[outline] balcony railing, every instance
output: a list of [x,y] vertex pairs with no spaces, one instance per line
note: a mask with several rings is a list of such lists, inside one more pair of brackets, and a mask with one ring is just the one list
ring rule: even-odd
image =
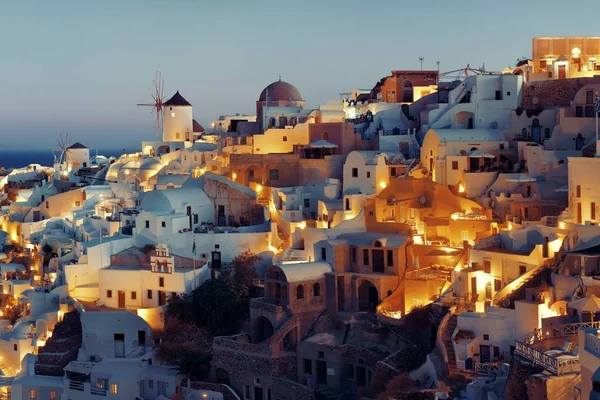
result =
[[107,396],[107,390],[105,389],[97,388],[93,387],[90,389],[90,393],[94,395],[103,396]]
[[480,363],[476,362],[474,365],[474,370],[477,374],[482,375],[487,375],[494,376],[499,374],[501,364],[497,363]]
[[84,382],[72,381],[73,380],[69,381],[69,388],[73,390],[82,391],[84,391]]
[[590,351],[595,352],[599,357],[600,355],[600,338],[589,333],[585,335],[585,347],[586,351]]

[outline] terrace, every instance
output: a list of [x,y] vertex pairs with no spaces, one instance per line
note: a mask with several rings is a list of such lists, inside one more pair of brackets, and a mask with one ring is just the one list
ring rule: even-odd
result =
[[[600,328],[600,322],[578,322],[558,325],[549,327],[544,333],[538,329],[516,340],[515,354],[531,362],[535,365],[539,366],[556,375],[562,375],[572,373],[579,373],[581,369],[579,358],[578,330],[584,328]],[[591,348],[600,353],[600,339],[591,335],[586,335],[586,349]]]

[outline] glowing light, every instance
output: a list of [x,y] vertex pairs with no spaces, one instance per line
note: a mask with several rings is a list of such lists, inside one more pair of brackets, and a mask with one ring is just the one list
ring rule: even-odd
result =
[[278,253],[278,249],[275,247],[271,245],[268,245],[268,247],[269,251],[270,251],[276,254]]
[[458,213],[455,213],[451,214],[451,219],[453,220],[457,220],[459,219],[459,215]]
[[355,217],[351,214],[346,214],[345,216],[345,220],[349,220]]
[[508,225],[508,229],[509,231],[512,230],[513,227],[511,222],[509,222]]
[[423,240],[422,236],[413,236],[413,243],[416,244],[422,245],[423,244]]
[[387,183],[382,181],[382,182],[379,183],[379,186],[382,188],[380,189],[385,189],[387,187]]
[[559,228],[561,229],[565,229],[566,226],[564,222],[560,221],[562,222],[559,222]]
[[202,398],[206,398],[209,396],[205,393],[202,393]]
[[263,185],[257,184],[256,187],[256,192],[258,193],[262,192],[263,187],[261,186]]
[[173,111],[171,114],[172,119],[173,118],[175,117],[175,113]]
[[307,221],[302,221],[302,222],[298,224],[298,228],[303,230],[304,229],[305,229],[307,225],[306,222]]
[[237,175],[234,171],[232,174],[232,180],[235,181],[237,179]]
[[458,192],[460,193],[464,193],[465,192],[465,188],[463,184],[461,183],[460,183],[458,188]]

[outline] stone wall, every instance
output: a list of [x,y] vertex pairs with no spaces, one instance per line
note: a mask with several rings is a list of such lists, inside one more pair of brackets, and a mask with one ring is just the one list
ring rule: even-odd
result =
[[530,376],[526,381],[527,393],[528,400],[544,400],[548,399],[555,400],[570,400],[574,398],[574,386],[580,382],[581,378],[579,374],[570,374],[559,376],[549,375],[545,373]]
[[525,110],[532,110],[537,108],[554,107],[569,107],[577,92],[586,85],[594,82],[594,78],[580,78],[576,79],[549,80],[525,83],[523,90],[521,108]]
[[290,380],[277,378],[273,382],[273,392],[276,400],[278,399],[295,400],[315,400],[315,395],[313,390],[306,386]]

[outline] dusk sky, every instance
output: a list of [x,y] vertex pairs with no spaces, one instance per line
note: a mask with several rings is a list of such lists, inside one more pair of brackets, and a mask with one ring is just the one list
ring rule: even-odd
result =
[[205,126],[220,115],[230,113],[254,113],[255,103],[262,89],[280,76],[296,86],[310,107],[314,107],[355,88],[370,88],[393,69],[420,69],[419,56],[425,57],[423,69],[435,69],[439,59],[442,71],[485,65],[488,70],[500,70],[509,65],[513,66],[518,57],[531,55],[531,39],[535,36],[595,36],[599,35],[598,2],[583,0],[573,3],[576,11],[568,11],[569,2],[442,0],[415,1],[401,0],[345,0],[266,1],[262,0],[178,1],[131,0],[123,1],[0,1],[0,136],[4,147],[49,147],[55,145],[57,136],[63,132],[91,147],[110,148],[138,147],[140,141],[155,139],[153,119],[149,109],[137,107],[135,103],[150,102],[155,72],[161,69],[165,83],[165,96],[170,97],[177,89],[194,107],[194,117]]

